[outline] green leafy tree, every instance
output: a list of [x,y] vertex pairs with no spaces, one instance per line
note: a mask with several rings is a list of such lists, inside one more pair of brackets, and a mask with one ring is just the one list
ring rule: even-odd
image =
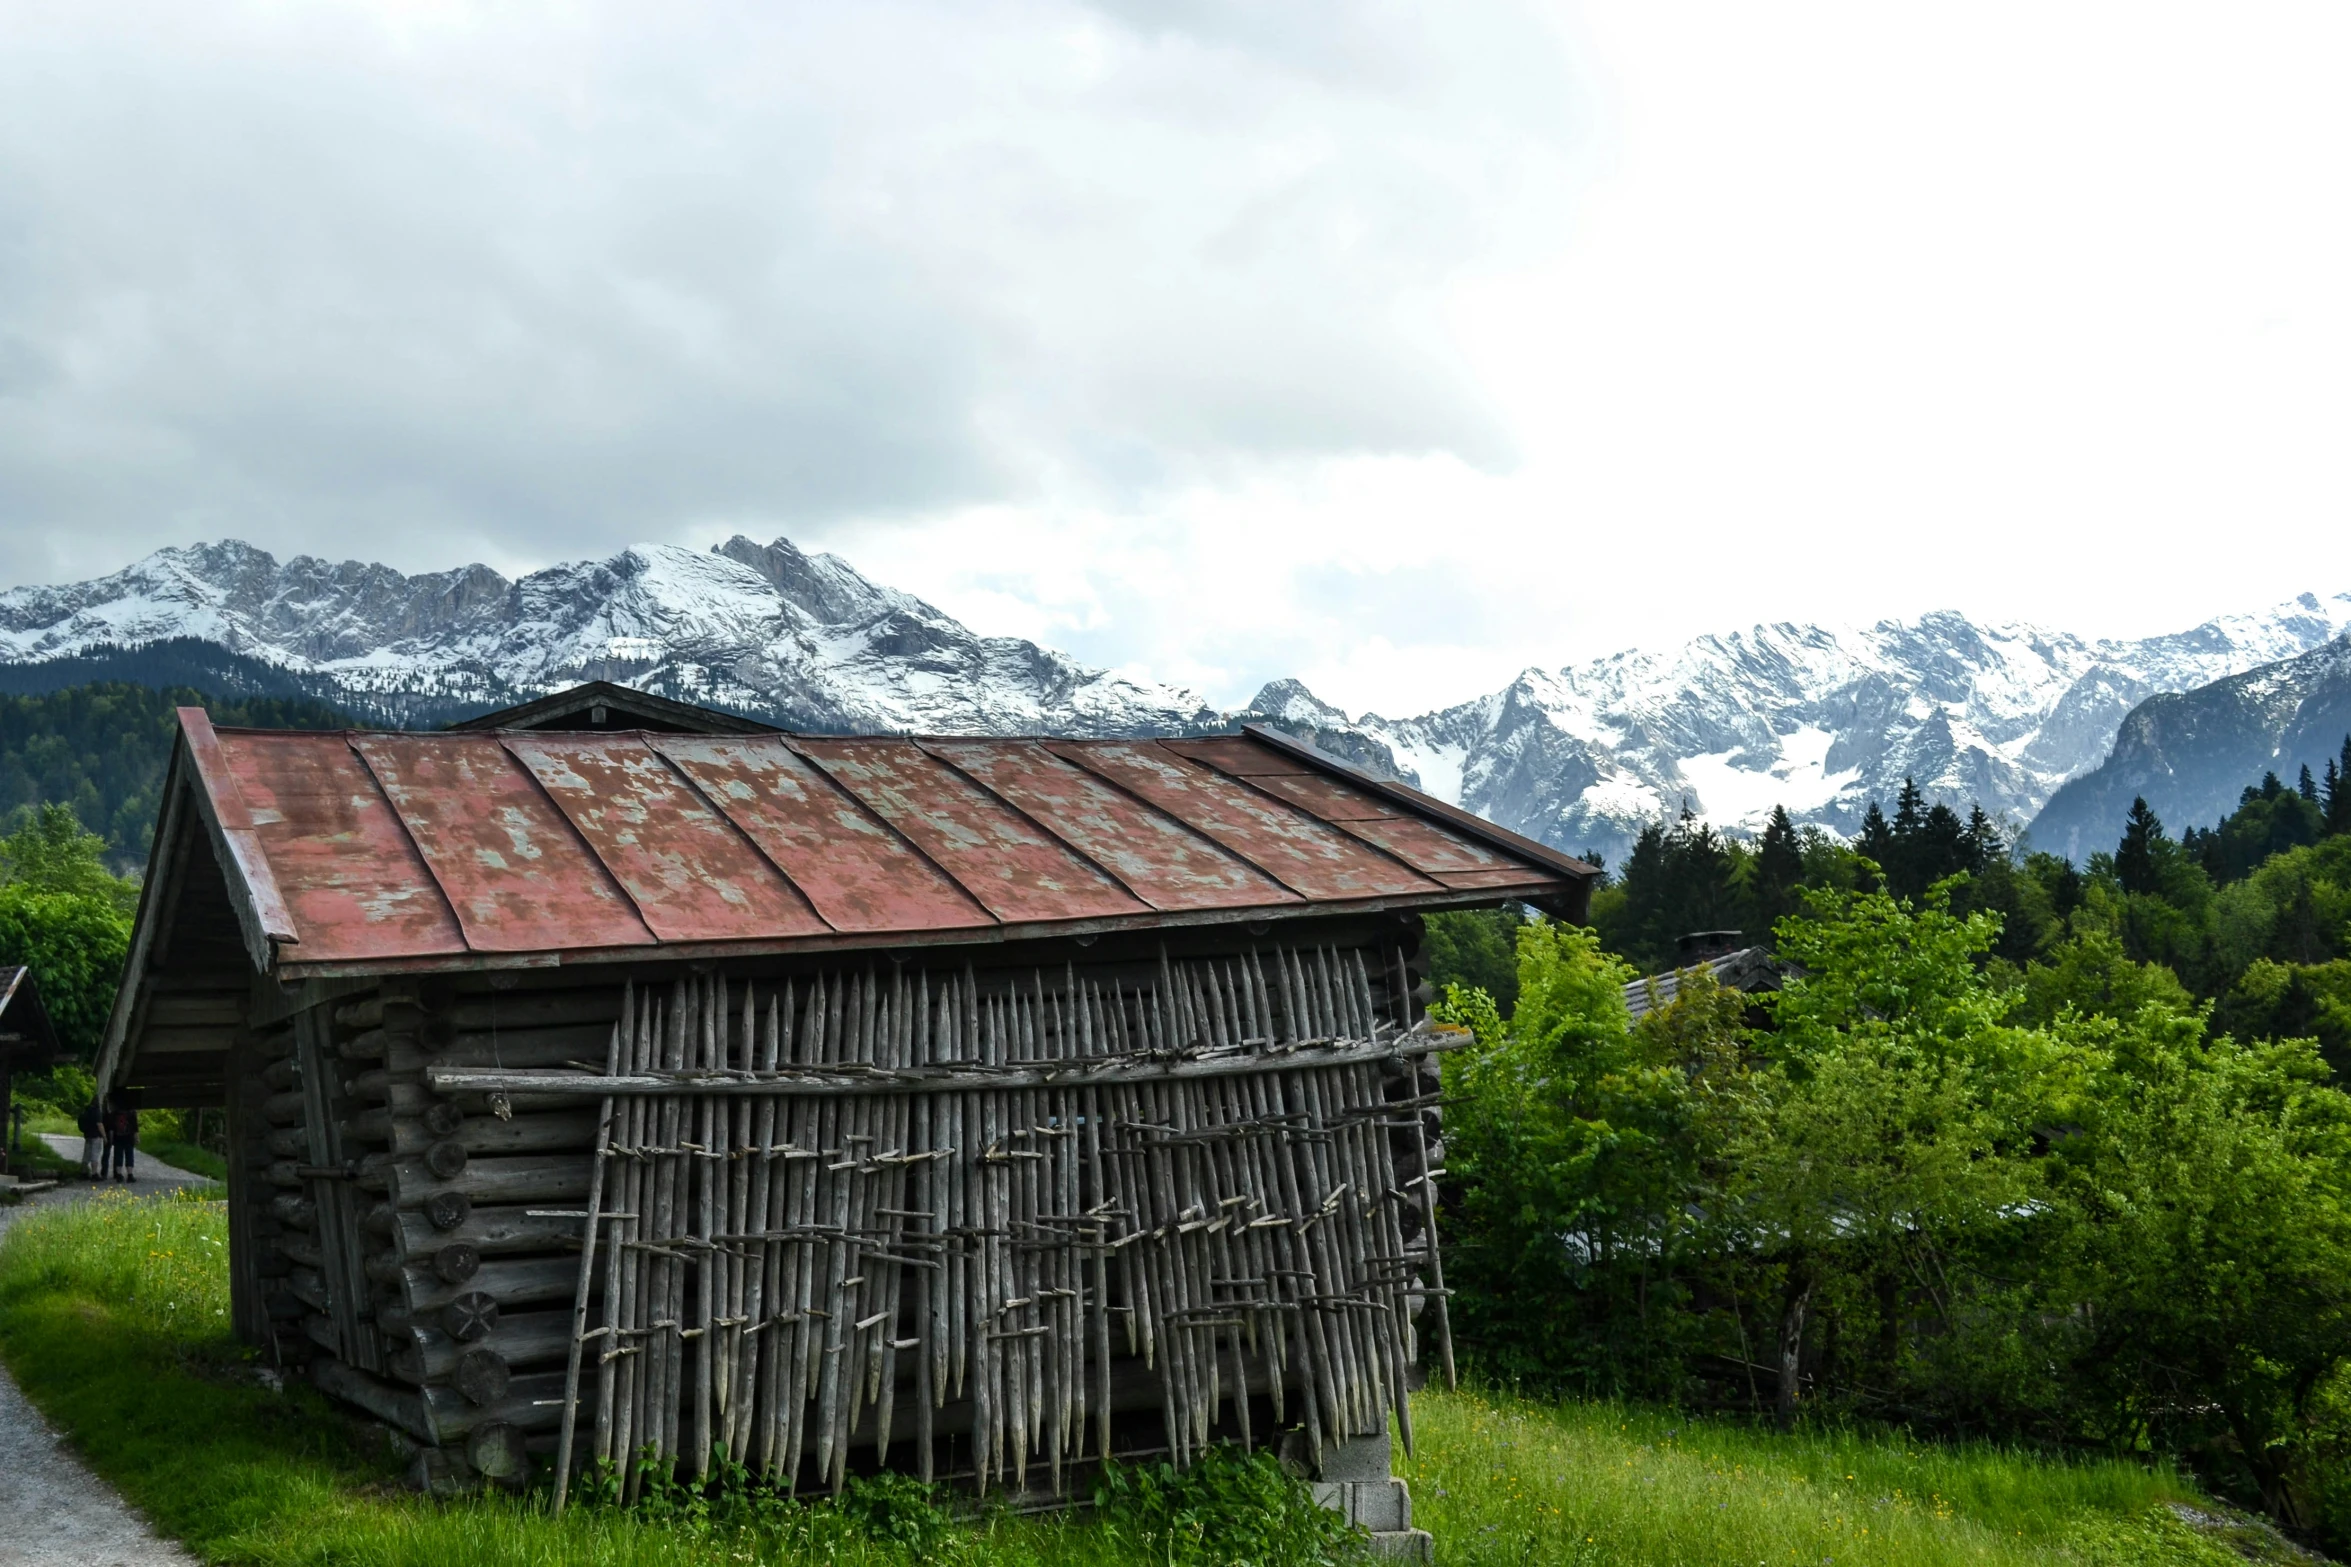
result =
[[1515,1007],[1518,988],[1517,932],[1525,917],[1516,905],[1503,908],[1439,912],[1424,916],[1424,947],[1430,984],[1439,996],[1454,988],[1484,990],[1506,1018]]
[[1606,954],[1590,931],[1537,919],[1519,930],[1519,1002],[1506,1022],[1485,992],[1453,989],[1436,1016],[1473,1032],[1474,1045],[1446,1059],[1446,1088],[1460,1100],[1448,1114],[1448,1271],[1461,1290],[1459,1324],[1489,1365],[1508,1374],[1608,1394],[1677,1394],[1690,1331],[1688,1255],[1700,1230],[1699,1203],[1714,1107],[1734,1093],[1740,1001],[1698,980],[1683,1000],[1637,1030],[1630,1025],[1622,992],[1632,970]]
[[2057,1191],[2072,1221],[2074,1296],[2087,1304],[2091,1332],[2073,1371],[2103,1397],[2111,1439],[2201,1452],[2208,1464],[2234,1464],[2271,1515],[2293,1524],[2317,1523],[2313,1501],[2329,1484],[2312,1466],[2322,1444],[2315,1417],[2351,1354],[2351,1098],[2326,1084],[2327,1068],[2307,1041],[2248,1044],[2208,1039],[2198,1016],[2151,1004],[2113,1038],[2113,1069],[2097,1079],[2056,1159]]
[[1768,1065],[1754,1077],[1756,1106],[1730,1148],[1730,1210],[1776,1261],[1780,1274],[1776,1407],[1783,1423],[1794,1415],[1813,1297],[1825,1288],[1878,1301],[1881,1360],[1894,1358],[1896,1304],[1907,1290],[1940,1294],[1948,1316],[1948,1259],[2022,1203],[2032,1184],[2026,1157],[2049,1051],[2040,1037],[2005,1025],[2014,1000],[1985,983],[1979,964],[1998,937],[1995,917],[1954,915],[1939,891],[1918,908],[1885,894],[1816,899],[1813,915],[1783,922],[1779,950],[1797,969],[1770,1005],[1777,1029],[1765,1042]]
[[66,1048],[85,1062],[93,1057],[112,1007],[127,950],[138,885],[108,873],[102,860],[103,840],[84,832],[68,807],[54,805],[19,811],[12,831],[0,841],[0,963],[29,967],[39,985],[45,1007]]
[[85,831],[72,809],[59,803],[19,809],[5,838],[0,838],[0,884],[46,894],[66,894],[104,900],[126,914],[135,912],[140,883],[111,873],[103,862],[107,844],[102,837]]
[[2056,946],[2044,958],[2027,965],[2019,994],[2018,1020],[2044,1025],[2055,1024],[2068,1013],[2118,1019],[2131,1019],[2150,1003],[2181,1014],[2193,1013],[2197,1003],[2171,969],[2162,965],[2133,961],[2111,931],[2091,929]]

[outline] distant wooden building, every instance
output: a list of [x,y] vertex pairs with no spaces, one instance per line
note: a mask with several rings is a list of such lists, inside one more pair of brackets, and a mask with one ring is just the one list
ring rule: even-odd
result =
[[[1629,1014],[1636,1019],[1651,1011],[1669,1006],[1678,998],[1684,974],[1702,971],[1718,986],[1752,995],[1780,990],[1787,971],[1767,947],[1756,945],[1724,951],[1718,945],[1699,949],[1676,969],[1630,981],[1622,988]],[[1705,934],[1737,936],[1738,932]]]
[[1382,1431],[1415,1375],[1425,1301],[1443,1319],[1429,1160],[1437,1037],[1420,1022],[1420,913],[1518,900],[1581,917],[1593,868],[1269,732],[1164,742],[802,737],[666,703],[623,727],[634,694],[607,687],[603,701],[557,698],[442,734],[221,731],[184,709],[131,955],[98,1070],[103,1087],[137,1087],[147,1104],[230,1107],[232,1298],[237,1329],[428,1447],[427,1465],[511,1476],[542,1452],[567,1472],[648,1452],[700,1473],[715,1447],[802,1487],[880,1464],[987,1486],[1057,1494],[1104,1452],[1191,1454],[1212,1438],[1329,1446]]

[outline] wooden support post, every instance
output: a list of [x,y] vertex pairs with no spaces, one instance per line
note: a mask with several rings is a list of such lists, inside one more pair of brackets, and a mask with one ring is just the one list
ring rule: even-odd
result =
[[[579,1398],[582,1353],[586,1341],[587,1319],[601,1219],[601,1204],[614,1109],[614,1101],[608,1095],[601,1101],[596,1136],[596,1149],[585,1212],[585,1227],[573,1309],[571,1344],[568,1352],[552,1506],[557,1515],[563,1511],[568,1495]],[[631,1010],[630,1002],[623,1000],[623,1021],[613,1023],[607,1050],[607,1075],[618,1074],[623,1026]]]

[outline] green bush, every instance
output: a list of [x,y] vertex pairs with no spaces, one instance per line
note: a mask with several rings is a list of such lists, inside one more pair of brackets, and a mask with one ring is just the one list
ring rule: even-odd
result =
[[1093,1496],[1103,1526],[1137,1558],[1173,1567],[1311,1567],[1364,1560],[1364,1537],[1335,1513],[1316,1504],[1302,1484],[1284,1472],[1269,1452],[1249,1453],[1220,1444],[1182,1470],[1169,1463],[1106,1465]]
[[2350,1540],[2351,1442],[2351,1105],[2310,1040],[2242,1042],[2211,1034],[2206,1017],[2167,970],[2131,958],[2129,941],[2090,927],[2020,974],[1995,961],[1997,919],[1954,912],[1941,888],[1916,906],[1882,894],[1815,894],[1810,915],[1781,921],[1777,951],[1797,968],[1750,1033],[1742,1002],[1689,975],[1676,1002],[1630,1024],[1618,988],[1625,974],[1592,933],[1535,921],[1519,933],[1519,1006],[1507,1021],[1483,994],[1454,990],[1439,1011],[1477,1040],[1448,1061],[1446,1232],[1453,1317],[1477,1366],[1528,1385],[1739,1407],[1789,1420],[1869,1418],[1947,1434],[2180,1457],[2225,1493],[2328,1540]]

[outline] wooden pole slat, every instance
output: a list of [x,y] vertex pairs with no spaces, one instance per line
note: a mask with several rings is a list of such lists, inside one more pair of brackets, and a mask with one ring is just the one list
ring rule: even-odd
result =
[[[1059,972],[865,968],[757,984],[712,972],[618,995],[601,1075],[581,1063],[532,1068],[413,1066],[436,1091],[589,1094],[603,1106],[587,1174],[589,1229],[579,1255],[556,1472],[568,1488],[583,1443],[640,1495],[639,1454],[683,1478],[706,1478],[719,1451],[794,1490],[806,1477],[838,1490],[858,1449],[926,1476],[967,1473],[979,1487],[1066,1495],[1076,1466],[1114,1452],[1116,1405],[1154,1386],[1167,1453],[1181,1465],[1223,1437],[1251,1444],[1296,1420],[1314,1447],[1411,1423],[1407,1391],[1424,1306],[1449,1353],[1427,1137],[1388,1108],[1400,1074],[1416,1095],[1423,1062],[1464,1040],[1410,1021],[1410,1000],[1381,952],[1276,943],[1255,951]],[[960,1436],[940,1431],[935,1416],[961,1401]]]

